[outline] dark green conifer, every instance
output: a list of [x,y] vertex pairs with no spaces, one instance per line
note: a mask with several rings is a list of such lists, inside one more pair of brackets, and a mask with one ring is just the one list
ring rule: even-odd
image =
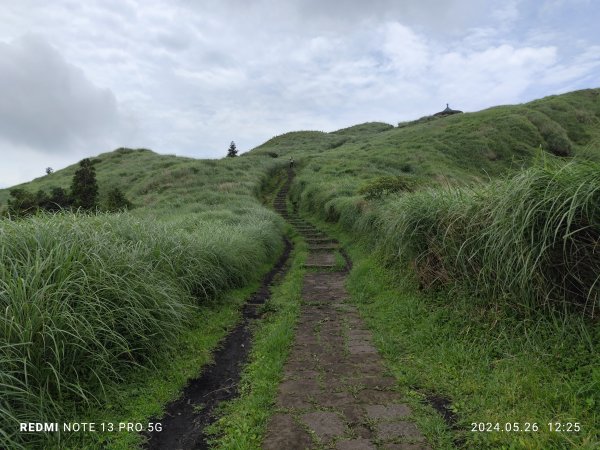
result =
[[234,141],[232,141],[230,145],[228,150],[227,157],[236,157],[238,152]]
[[90,159],[87,158],[80,161],[80,168],[75,172],[71,186],[71,195],[73,199],[74,207],[89,210],[96,208],[97,204],[98,190],[98,185],[96,179],[95,169]]

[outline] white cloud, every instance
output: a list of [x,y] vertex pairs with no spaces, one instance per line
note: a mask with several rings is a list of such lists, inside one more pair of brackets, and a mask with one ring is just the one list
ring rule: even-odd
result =
[[0,43],[0,83],[3,93],[3,100],[0,104],[0,137],[18,146],[25,146],[43,153],[71,151],[83,145],[89,145],[95,142],[106,145],[121,125],[116,98],[110,90],[96,87],[89,81],[81,70],[65,61],[57,51],[40,38],[33,36],[27,36],[10,43]]
[[385,53],[390,59],[391,63],[395,70],[405,75],[416,75],[421,73],[428,66],[430,58],[430,48],[425,38],[416,34],[413,30],[396,22],[386,24],[385,29],[385,39],[383,45],[383,49]]
[[441,55],[439,62],[435,68],[435,73],[440,81],[439,91],[442,96],[459,100],[466,109],[475,109],[480,104],[495,105],[493,104],[517,102],[526,89],[554,64],[556,59],[556,51],[554,47],[526,48],[517,48],[507,45],[503,45],[482,51],[465,54],[454,52]]
[[[0,71],[0,88],[4,92],[28,92],[16,97],[26,105],[17,113],[5,108],[0,125],[0,152],[3,156],[24,147],[72,151],[80,155],[106,151],[120,145],[149,147],[161,152],[206,157],[223,157],[232,138],[245,150],[287,130],[310,129],[331,130],[370,120],[383,120],[392,123],[437,111],[447,102],[460,109],[475,110],[501,103],[519,102],[565,89],[587,87],[598,81],[598,35],[579,25],[589,8],[588,18],[596,14],[591,4],[578,0],[578,14],[570,23],[562,4],[545,10],[533,0],[489,1],[463,0],[404,2],[393,0],[360,1],[304,0],[277,1],[209,0],[198,2],[155,0],[120,0],[58,1],[25,0],[7,4],[0,12],[0,41],[18,39],[26,31],[42,37],[34,44],[0,44],[0,59],[8,69]],[[60,77],[66,77],[73,88],[58,96]],[[46,68],[33,64],[44,59]]]
[[[575,56],[568,64],[561,63],[556,65],[552,69],[547,71],[542,78],[541,82],[548,85],[566,85],[570,86],[573,82],[588,78],[592,74],[596,74],[600,68],[600,45],[596,45],[588,48],[580,54]],[[589,81],[598,83],[597,79]]]

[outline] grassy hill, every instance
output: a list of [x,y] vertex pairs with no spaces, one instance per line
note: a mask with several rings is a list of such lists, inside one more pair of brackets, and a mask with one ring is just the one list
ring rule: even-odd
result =
[[[574,438],[580,447],[596,442],[600,400],[597,395],[600,338],[594,325],[599,310],[600,162],[600,89],[589,89],[516,105],[445,117],[427,117],[399,124],[367,123],[332,132],[298,131],[275,137],[238,158],[199,160],[156,154],[148,150],[121,149],[94,157],[101,198],[113,187],[120,187],[136,207],[127,213],[94,215],[63,213],[16,220],[0,219],[0,387],[0,430],[14,430],[18,421],[73,417],[91,405],[101,405],[105,386],[121,382],[136,366],[149,367],[176,350],[185,331],[202,322],[208,304],[230,309],[225,293],[252,283],[280,252],[283,221],[259,201],[277,184],[290,156],[298,167],[291,194],[302,213],[338,234],[349,246],[357,265],[349,288],[375,330],[389,364],[402,385],[437,391],[453,400],[463,428],[478,420],[581,420],[587,424],[585,432]],[[75,165],[20,186],[32,192],[70,185]],[[460,432],[460,438],[478,449],[510,444],[512,438]],[[549,431],[526,437],[525,448],[560,448],[566,441]],[[14,449],[24,442],[20,434],[8,431],[0,437]],[[10,190],[0,190],[0,204],[5,204]]]
[[[226,293],[254,282],[274,260],[282,248],[283,222],[276,214],[262,205],[259,198],[281,163],[270,158],[230,158],[219,161],[205,161],[159,155],[147,150],[120,149],[94,158],[101,195],[113,187],[120,187],[136,206],[131,212],[115,214],[42,214],[19,220],[0,220],[0,281],[0,428],[8,434],[0,435],[1,447],[19,448],[27,437],[18,431],[18,421],[51,421],[80,417],[90,405],[97,405],[111,385],[122,380],[136,367],[149,367],[179,349],[184,331],[202,324],[208,336],[220,336],[231,323],[222,323],[215,329],[205,322],[206,306],[227,300]],[[76,165],[22,185],[31,192],[52,187],[68,188]],[[236,315],[230,312],[226,319],[234,322]],[[38,445],[44,436],[34,435]],[[221,309],[232,308],[224,303]]]
[[[232,158],[221,160],[200,160],[170,155],[160,155],[145,149],[121,149],[98,155],[93,160],[97,175],[101,199],[111,187],[119,187],[127,196],[133,200],[136,207],[135,212],[144,214],[151,210],[155,212],[167,209],[183,210],[189,212],[204,210],[203,206],[212,207],[229,203],[237,196],[250,196],[253,200],[257,195],[264,181],[277,162],[267,158],[249,160]],[[74,164],[66,168],[14,187],[21,187],[33,192],[42,189],[47,191],[52,187],[61,187],[68,189],[78,164]],[[9,189],[2,189],[0,193],[0,204],[5,204],[9,196]]]
[[253,150],[250,154],[274,152],[285,156],[292,155],[310,171],[327,170],[326,174],[359,180],[378,175],[409,175],[423,178],[428,182],[442,179],[457,182],[486,179],[503,173],[510,169],[529,166],[539,146],[548,152],[560,155],[573,155],[600,160],[600,89],[591,89],[546,98],[522,105],[494,107],[483,111],[402,123],[395,127],[381,123],[368,123],[329,133],[309,131],[288,133],[274,138]]

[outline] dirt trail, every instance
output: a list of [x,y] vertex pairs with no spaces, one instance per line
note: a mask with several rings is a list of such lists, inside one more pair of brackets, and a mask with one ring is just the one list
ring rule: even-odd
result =
[[203,429],[215,420],[214,411],[219,403],[238,396],[237,386],[239,382],[242,368],[247,361],[252,342],[251,323],[260,317],[260,306],[270,298],[270,287],[277,279],[282,277],[287,269],[287,263],[292,247],[291,243],[286,239],[284,252],[273,268],[264,278],[258,291],[253,294],[243,309],[242,320],[221,343],[214,355],[214,363],[207,367],[199,377],[188,382],[181,397],[168,405],[164,416],[161,420],[163,431],[150,434],[144,448],[161,450],[196,449],[209,449]]
[[348,295],[345,286],[347,270],[333,271],[338,243],[286,209],[287,193],[293,174],[290,170],[287,183],[277,195],[274,204],[278,212],[296,228],[309,245],[310,252],[306,264],[308,270],[303,283],[301,312],[291,353],[284,369],[284,378],[279,388],[276,405],[277,411],[269,422],[263,450],[294,450],[317,449],[358,450],[393,449],[420,450],[430,449],[420,431],[410,419],[411,411],[395,389],[396,383],[393,377],[386,375],[382,361],[373,345],[370,331],[366,328],[355,307],[347,303]]

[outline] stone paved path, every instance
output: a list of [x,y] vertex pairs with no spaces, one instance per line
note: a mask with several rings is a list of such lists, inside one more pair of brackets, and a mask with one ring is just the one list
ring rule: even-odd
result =
[[370,331],[366,328],[355,307],[348,303],[348,294],[345,288],[346,271],[333,271],[337,242],[287,211],[286,198],[292,173],[290,178],[278,195],[274,203],[276,208],[305,238],[310,250],[306,263],[307,271],[302,290],[302,305],[294,342],[284,370],[284,377],[278,391],[277,411],[269,422],[263,450],[335,449],[340,450],[373,450],[377,449],[396,450],[421,450],[430,449],[421,433],[411,419],[411,411],[395,388],[395,380],[386,374],[381,359],[373,345]]

